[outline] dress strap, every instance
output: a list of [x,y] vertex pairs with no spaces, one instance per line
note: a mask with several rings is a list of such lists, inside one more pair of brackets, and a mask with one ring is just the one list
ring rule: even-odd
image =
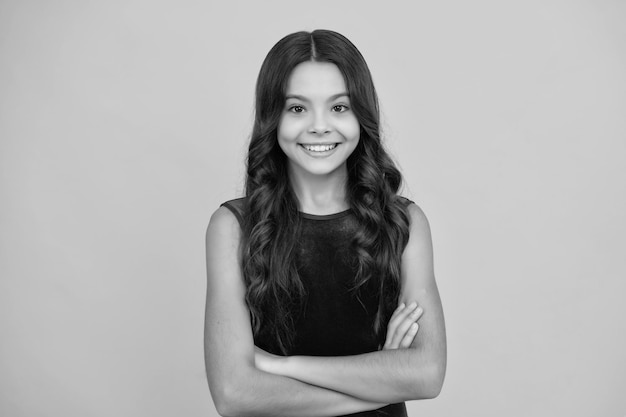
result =
[[244,212],[245,198],[240,198],[238,199],[230,200],[220,204],[228,209],[234,214],[237,219],[239,223],[242,230],[244,226]]
[[416,204],[413,201],[407,198],[402,196],[398,196],[400,200],[404,205],[406,207],[410,205],[411,204]]

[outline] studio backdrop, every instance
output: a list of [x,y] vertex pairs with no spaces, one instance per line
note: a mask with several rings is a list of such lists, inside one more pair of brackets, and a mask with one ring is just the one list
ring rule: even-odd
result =
[[435,271],[445,311],[448,336],[448,371],[442,394],[435,400],[408,403],[410,416],[547,417],[625,416],[626,377],[626,255],[626,2],[575,0],[404,2],[345,1],[289,2],[2,0],[0,10],[0,415],[8,417],[97,417],[216,416],[206,380],[202,350],[205,290],[204,233],[211,214],[224,201],[242,195],[245,155],[251,127],[255,79],[265,54],[280,37],[297,30],[332,29],[352,39],[368,61],[380,97],[385,142],[405,176],[403,194],[419,204],[430,220],[435,250]]

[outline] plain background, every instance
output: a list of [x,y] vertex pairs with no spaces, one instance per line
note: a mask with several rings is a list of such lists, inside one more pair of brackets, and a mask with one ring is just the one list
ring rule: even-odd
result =
[[1,0],[0,9],[0,415],[10,417],[65,416],[216,416],[205,378],[202,341],[205,282],[204,232],[210,216],[221,202],[240,195],[252,115],[254,81],[266,52],[282,36],[301,29],[329,28],[347,35],[367,58],[379,92],[387,144],[406,176],[405,193],[426,211],[433,231],[436,271],[447,319],[450,364],[441,397],[407,405],[412,416],[626,416],[626,255],[626,3],[622,1],[547,0],[513,1],[376,2],[350,1],[283,2]]

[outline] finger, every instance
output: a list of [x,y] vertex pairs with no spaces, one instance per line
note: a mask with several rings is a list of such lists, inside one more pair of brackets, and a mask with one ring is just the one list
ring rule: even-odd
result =
[[408,315],[404,317],[403,321],[398,324],[393,335],[392,336],[393,338],[391,342],[392,345],[399,346],[404,337],[408,331],[411,325],[419,319],[423,313],[423,309],[420,307],[415,307]]
[[394,328],[403,321],[405,317],[409,315],[417,306],[417,302],[413,302],[401,309],[396,309],[400,311],[398,311],[392,315],[389,322],[388,327]]
[[388,325],[388,329],[387,334],[392,337],[398,325],[404,321],[408,315],[412,313],[418,306],[416,302],[413,302],[408,305],[401,303],[399,307],[395,310],[390,319]]
[[419,326],[418,322],[413,322],[415,323],[412,323],[407,332],[402,339],[399,345],[399,348],[408,348],[410,347],[418,332]]
[[402,303],[398,305],[398,306],[394,311],[391,317],[390,316],[390,320],[394,319],[399,313],[403,311],[406,306],[405,303]]
[[417,303],[413,302],[407,306],[403,303],[395,310],[388,324],[387,328],[386,339],[384,347],[387,348],[397,348],[397,343],[396,346],[392,345],[394,341],[398,342],[398,338],[396,337],[398,325],[403,322],[406,318],[416,307]]

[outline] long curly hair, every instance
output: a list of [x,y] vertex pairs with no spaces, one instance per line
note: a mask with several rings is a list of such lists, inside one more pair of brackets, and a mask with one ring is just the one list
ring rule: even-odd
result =
[[247,160],[245,216],[242,244],[242,270],[247,289],[246,300],[250,312],[254,335],[269,337],[283,354],[288,354],[294,340],[294,323],[305,292],[296,267],[294,250],[298,237],[300,221],[298,202],[289,182],[286,157],[277,142],[278,125],[285,103],[286,86],[291,73],[298,64],[308,61],[329,62],[336,65],[344,77],[353,110],[360,125],[360,141],[347,161],[347,199],[357,221],[358,229],[352,243],[357,262],[353,291],[357,292],[365,285],[375,285],[379,292],[379,304],[374,324],[374,330],[381,344],[384,340],[387,322],[397,304],[400,290],[401,256],[409,237],[409,218],[405,204],[397,194],[402,180],[401,174],[383,147],[380,136],[378,99],[367,64],[357,48],[341,34],[326,30],[316,30],[312,32],[297,32],[284,37],[270,50],[263,63],[256,84],[255,116]]

